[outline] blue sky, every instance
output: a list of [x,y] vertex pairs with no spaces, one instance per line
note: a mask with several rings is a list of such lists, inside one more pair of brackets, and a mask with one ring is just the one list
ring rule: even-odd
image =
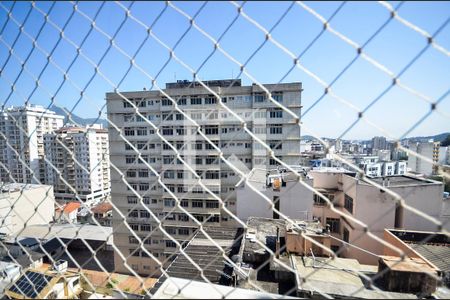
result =
[[[71,109],[81,99],[73,112],[84,117],[96,117],[105,103],[105,94],[119,84],[119,91],[140,90],[151,86],[150,76],[155,78],[160,87],[177,79],[191,79],[193,74],[173,59],[169,61],[169,52],[153,38],[148,36],[145,28],[126,16],[124,6],[137,19],[148,26],[154,23],[152,32],[164,43],[175,50],[176,55],[193,69],[199,68],[213,51],[213,43],[195,28],[189,29],[189,20],[171,7],[165,9],[165,2],[121,2],[123,7],[114,2],[106,2],[98,12],[102,2],[80,2],[72,16],[73,2],[57,2],[49,13],[52,2],[37,2],[24,24],[31,3],[17,2],[12,10],[12,17],[25,26],[14,46],[14,55],[8,59],[8,45],[12,46],[20,29],[11,19],[5,23],[13,2],[2,2],[0,9],[0,25],[3,30],[0,40],[0,64],[3,68],[0,80],[0,102],[8,100],[7,105],[22,105],[27,98],[30,102],[47,106],[55,93],[55,104]],[[324,88],[309,75],[297,68],[287,74],[292,65],[292,59],[270,41],[265,43],[255,55],[251,56],[265,40],[264,33],[240,15],[220,41],[221,47],[242,64],[251,57],[247,65],[248,72],[261,83],[286,82],[303,82],[303,124],[321,136],[346,138],[350,139],[369,138],[383,133],[376,128],[362,121],[347,130],[357,118],[357,112],[330,96],[323,97],[321,101],[312,106],[323,94]],[[288,2],[246,2],[243,7],[244,12],[266,29],[270,29],[285,14],[272,33],[273,38],[296,55],[300,55],[323,28],[323,24],[299,5]],[[330,22],[330,26],[358,44],[364,44],[390,17],[388,10],[376,2],[305,2],[327,20],[338,10]],[[428,43],[423,36],[393,18],[364,48],[367,54],[397,75]],[[396,137],[400,137],[430,110],[430,104],[398,87],[394,87],[363,114],[372,122]],[[362,110],[392,83],[391,78],[360,57],[332,86],[333,92]],[[442,96],[450,87],[450,58],[430,46],[400,78],[404,84],[435,100]],[[328,84],[357,56],[355,49],[326,30],[301,57],[300,63]],[[195,19],[196,24],[215,39],[219,38],[238,14],[236,7],[228,2],[172,2],[191,17],[198,13]],[[450,2],[404,2],[397,11],[400,16],[432,34],[450,18]],[[199,77],[205,80],[237,77],[240,67],[216,50],[199,71]],[[433,113],[411,132],[410,136],[435,134],[449,131],[450,99],[450,94],[437,105],[438,113]],[[114,44],[132,57],[143,41],[149,37],[136,56],[135,61],[147,74],[133,67],[124,79],[130,60],[109,43],[108,38],[95,29],[85,38],[92,25],[86,17],[93,18],[97,13],[96,26],[110,36],[116,35]],[[450,22],[435,36],[435,41],[446,49],[450,49]],[[107,50],[98,70],[111,81],[112,85],[98,74],[85,57],[77,56],[77,46],[85,39],[81,52],[96,65]],[[21,71],[21,64],[29,55],[25,69],[17,80],[15,92],[10,96],[10,87]],[[56,26],[64,29],[64,38],[58,42],[61,33],[48,23],[38,9],[45,13]],[[50,53],[57,43],[52,56],[52,63],[48,64],[45,52]],[[35,79],[41,72],[40,85],[34,92]],[[247,76],[242,75],[243,84],[253,83]],[[68,71],[69,81],[64,81],[62,70]],[[36,39],[38,47],[33,49],[32,39]],[[78,89],[86,89],[82,97]],[[388,2],[395,7],[400,2]]]

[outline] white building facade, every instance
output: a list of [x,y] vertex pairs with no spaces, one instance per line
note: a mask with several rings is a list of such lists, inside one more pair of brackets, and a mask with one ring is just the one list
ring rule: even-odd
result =
[[[163,222],[164,229],[174,238],[184,243],[199,227],[191,218],[180,210],[172,193],[177,197],[182,207],[191,213],[196,220],[208,226],[236,226],[236,221],[225,212],[217,196],[224,200],[226,206],[231,212],[236,213],[236,196],[235,185],[240,179],[237,172],[221,159],[217,150],[211,143],[220,148],[225,159],[240,171],[247,173],[256,166],[264,168],[275,167],[277,162],[269,157],[269,152],[245,131],[241,122],[221,106],[217,98],[197,82],[180,81],[166,84],[165,95],[158,91],[121,92],[126,99],[115,93],[106,93],[108,118],[120,128],[120,132],[114,128],[109,130],[110,138],[111,162],[120,169],[120,173],[112,169],[112,203],[128,216],[127,222],[139,236],[146,239],[144,246],[157,257],[168,257],[176,250],[175,243],[157,228],[157,222],[147,209]],[[223,103],[245,121],[248,129],[272,148],[278,158],[291,165],[298,165],[300,150],[300,128],[297,121],[267,98],[267,94],[259,86],[241,86],[240,80],[220,80],[204,82],[208,87],[221,97]],[[265,84],[273,98],[299,116],[301,108],[301,83]],[[128,256],[138,243],[124,224],[119,215],[113,212],[114,241],[124,255]],[[141,274],[159,275],[159,265],[142,253],[129,257],[127,264]],[[206,138],[198,133],[199,127],[174,108],[172,101],[166,95],[170,96],[189,117],[199,125]],[[116,269],[125,272],[129,272],[123,265],[123,260],[116,256]],[[193,168],[209,191],[199,185],[197,177],[187,168],[186,164]],[[160,174],[166,188],[159,184],[153,170]],[[142,116],[136,115],[135,105]]]
[[0,177],[2,182],[36,183],[44,181],[43,162],[44,153],[43,136],[46,133],[51,132],[63,126],[64,117],[56,114],[52,111],[46,109],[40,106],[28,106],[24,107],[12,107],[0,111],[0,152],[0,161],[5,167],[0,166]]
[[49,162],[45,164],[45,182],[55,187],[54,191],[56,200],[65,202],[72,201],[78,201],[77,197],[87,204],[93,205],[106,199],[109,195],[111,190],[110,183],[110,174],[109,151],[108,132],[99,125],[81,128],[73,126],[59,129],[53,133],[44,134],[44,145],[46,157]]
[[419,155],[424,157],[428,159],[428,160],[423,159],[413,154],[408,154],[408,166],[410,170],[414,172],[423,174],[428,176],[433,174],[435,169],[434,164],[439,164],[439,150],[440,142],[434,142],[430,141],[428,142],[422,142],[411,144],[409,146],[409,150],[413,151]]

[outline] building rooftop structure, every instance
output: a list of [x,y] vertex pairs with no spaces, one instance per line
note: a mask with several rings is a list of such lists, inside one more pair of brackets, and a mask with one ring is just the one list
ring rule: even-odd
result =
[[[206,279],[213,283],[228,285],[230,282],[231,274],[233,269],[227,265],[230,263],[223,257],[223,253],[230,257],[239,250],[241,231],[243,230],[230,228],[206,227],[204,229],[208,235],[217,245],[213,244],[202,232],[198,231],[189,242],[184,249],[185,253],[203,270],[203,274]],[[182,254],[178,254],[173,261],[168,267],[166,271],[170,278],[174,277],[200,281],[204,280],[199,270]],[[165,275],[162,275],[155,286],[153,292],[161,286],[166,279]]]
[[165,281],[153,295],[152,299],[209,299],[268,299],[266,298],[275,299],[284,298],[293,299],[293,297],[289,297],[282,295],[257,291],[214,284],[210,284],[203,282],[179,278],[170,277],[170,280]]
[[[448,287],[450,287],[450,237],[443,233],[394,229],[386,229],[384,235],[385,239],[405,252],[410,257],[417,257],[423,260],[430,266],[437,270],[443,280],[443,283]],[[392,252],[385,248],[385,254],[393,255]]]
[[81,205],[79,202],[70,202],[66,204],[63,209],[63,212],[67,214],[71,214],[70,213],[79,209]]
[[94,213],[102,213],[102,214],[112,210],[113,207],[111,203],[109,202],[104,202],[97,205],[92,208],[91,207],[91,212]]
[[31,190],[33,189],[42,187],[43,185],[38,184],[22,183],[0,183],[0,193],[15,192],[17,192],[23,190]]
[[[80,293],[79,280],[77,284],[75,279],[80,277],[78,272],[68,272],[60,273],[47,271],[47,272],[32,269],[27,271],[23,274],[5,291],[8,298],[17,299],[35,299],[58,298],[73,298],[73,296]],[[64,282],[63,286],[55,290],[53,290],[60,282]],[[72,284],[69,289],[67,287],[68,281],[71,281],[73,279]]]
[[98,241],[107,242],[107,245],[113,245],[112,227],[101,226],[85,224],[51,224],[49,225],[36,225],[28,226],[18,233],[18,237],[32,237],[44,240],[49,240],[55,237],[58,237],[62,239],[80,239]]
[[[203,84],[209,87],[222,87],[237,86],[241,86],[241,79],[226,79],[224,80],[214,80],[202,81]],[[197,81],[181,80],[177,80],[177,82],[167,83],[166,84],[166,89],[182,88],[195,87],[200,87],[204,86]]]
[[[429,185],[438,185],[443,183],[429,179],[422,178],[414,176],[402,175],[398,175],[400,176],[391,176],[384,178],[381,177],[377,178],[370,178],[370,180],[382,185],[384,184],[387,187],[402,187],[406,186]],[[361,183],[366,184],[372,184],[365,182],[362,179]]]

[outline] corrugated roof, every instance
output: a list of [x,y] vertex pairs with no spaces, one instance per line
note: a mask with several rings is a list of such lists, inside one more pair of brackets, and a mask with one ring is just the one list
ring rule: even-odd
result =
[[450,272],[450,248],[448,244],[442,245],[420,244],[411,244],[412,248],[432,263],[442,271],[446,272]]

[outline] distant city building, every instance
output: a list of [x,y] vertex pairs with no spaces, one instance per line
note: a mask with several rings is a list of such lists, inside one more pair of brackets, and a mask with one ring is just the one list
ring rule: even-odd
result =
[[[109,129],[111,160],[120,171],[112,170],[112,202],[127,217],[126,221],[137,234],[144,238],[151,232],[151,239],[147,239],[143,246],[158,257],[169,257],[178,249],[172,239],[157,228],[158,224],[147,208],[159,219],[167,232],[183,244],[199,228],[192,218],[175,207],[177,203],[168,189],[179,198],[181,206],[191,213],[197,221],[213,226],[236,226],[236,221],[224,211],[221,204],[213,195],[198,184],[198,179],[177,157],[177,151],[186,163],[195,170],[210,191],[226,201],[226,207],[236,215],[236,198],[235,185],[242,178],[220,158],[219,153],[209,142],[198,133],[198,127],[175,109],[173,102],[160,91],[135,91],[137,92],[106,93],[108,117],[121,130]],[[256,166],[273,169],[279,163],[270,157],[270,152],[243,130],[241,122],[220,106],[217,98],[198,83],[181,81],[176,83],[168,83],[164,92],[176,101],[181,108],[200,126],[207,138],[220,148],[228,162],[246,174]],[[258,85],[242,86],[238,79],[232,87],[229,81],[203,82],[219,95],[228,107],[247,122],[247,127],[273,150],[278,158],[289,165],[298,165],[300,160],[300,128],[293,118],[268,99],[268,95]],[[301,115],[301,83],[265,84],[273,99],[281,103],[297,115]],[[138,247],[138,241],[124,224],[122,217],[114,209],[113,214],[114,239],[120,251],[127,256]],[[143,251],[127,258],[126,263],[140,274],[152,274],[157,277],[161,267]],[[116,270],[129,272],[119,254],[116,259]],[[167,189],[160,185],[157,178],[148,165],[158,172]],[[158,126],[164,141],[148,122]],[[138,107],[141,115],[137,115],[134,106]],[[175,146],[176,152],[164,140]]]
[[110,172],[109,153],[108,132],[99,125],[81,128],[73,126],[62,128],[52,133],[48,133],[44,135],[44,144],[45,154],[49,163],[45,163],[45,183],[54,186],[55,197],[57,201],[76,201],[78,197],[88,204],[98,203],[106,199],[110,193]]
[[75,201],[76,202],[69,202],[61,207],[58,207],[55,212],[55,220],[60,223],[76,223],[77,221],[77,214],[79,209],[81,205],[80,203]]
[[442,165],[450,165],[450,146],[446,146],[446,147],[441,146],[439,149],[439,164]]
[[64,116],[56,115],[55,112],[48,110],[40,106],[27,106],[23,107],[11,107],[0,111],[0,152],[0,162],[5,166],[0,166],[0,179],[4,182],[33,183],[44,183],[44,152],[43,137],[45,133],[51,132],[63,126]]
[[385,150],[389,149],[388,146],[388,144],[386,138],[381,136],[377,136],[372,138],[372,150]]
[[11,235],[22,229],[26,226],[37,225],[48,225],[53,219],[55,211],[54,210],[55,201],[53,193],[53,187],[47,185],[25,184],[12,183],[10,184],[0,184],[0,234],[5,235]]
[[112,211],[113,207],[111,203],[107,202],[103,202],[91,208],[91,224],[97,224],[92,220],[96,220],[100,225],[105,226],[111,226],[112,224]]
[[420,173],[428,176],[433,174],[436,169],[434,165],[439,163],[439,157],[440,149],[439,151],[440,142],[428,141],[430,142],[419,142],[414,144],[410,144],[409,149],[410,150],[428,159],[429,161],[421,158],[414,154],[408,154],[408,166],[412,172]]

